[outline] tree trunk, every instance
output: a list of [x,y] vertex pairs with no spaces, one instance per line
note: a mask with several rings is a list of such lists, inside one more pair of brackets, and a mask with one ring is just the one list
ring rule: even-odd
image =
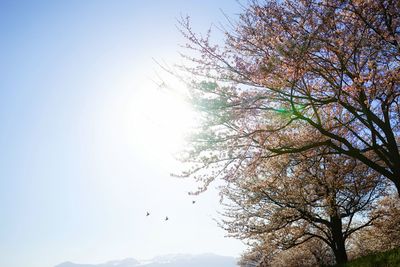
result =
[[335,259],[337,264],[340,266],[340,265],[345,263],[349,260],[348,259],[344,244],[338,248],[334,250]]
[[332,236],[334,243],[332,248],[335,256],[336,263],[340,265],[341,264],[346,263],[348,260],[347,254],[345,246],[345,240],[342,231],[342,222],[340,217],[338,216],[333,216],[331,217],[332,229]]

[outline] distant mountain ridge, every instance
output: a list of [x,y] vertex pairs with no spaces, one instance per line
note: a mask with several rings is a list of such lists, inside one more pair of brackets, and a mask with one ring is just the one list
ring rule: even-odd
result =
[[222,256],[210,253],[210,254],[191,255],[185,254],[174,254],[156,257],[152,260],[146,261],[141,262],[133,258],[129,258],[121,260],[115,260],[100,264],[79,264],[71,262],[65,262],[55,266],[56,267],[235,267],[239,266],[236,264],[237,260],[232,257]]

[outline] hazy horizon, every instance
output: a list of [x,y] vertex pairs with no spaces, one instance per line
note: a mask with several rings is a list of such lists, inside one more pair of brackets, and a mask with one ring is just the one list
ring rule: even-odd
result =
[[[95,263],[91,262],[74,262],[68,261],[60,263],[53,267],[79,267],[84,266],[89,267],[86,265],[93,266],[97,266],[108,267],[108,265],[113,266],[117,266],[121,265],[124,267],[128,267],[127,264],[135,266],[136,265],[145,266],[153,264],[157,264],[161,265],[166,264],[176,264],[183,263],[189,261],[193,261],[197,263],[202,260],[207,261],[211,264],[215,264],[222,260],[230,263],[236,266],[237,257],[218,255],[214,253],[203,253],[199,254],[168,254],[160,255],[150,258],[142,259],[133,257],[129,257],[121,259],[114,259],[103,262],[99,262]],[[212,266],[206,265],[210,267]]]

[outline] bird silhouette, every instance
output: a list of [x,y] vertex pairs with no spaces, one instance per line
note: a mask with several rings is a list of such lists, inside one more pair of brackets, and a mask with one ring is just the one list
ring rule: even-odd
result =
[[193,199],[192,204],[195,204],[197,202],[194,200]]
[[166,216],[165,221],[168,221],[169,220],[168,216]]
[[149,216],[151,214],[148,212],[147,211],[146,216]]

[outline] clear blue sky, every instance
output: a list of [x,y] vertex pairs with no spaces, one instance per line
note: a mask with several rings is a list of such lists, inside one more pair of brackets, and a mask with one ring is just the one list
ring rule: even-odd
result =
[[[227,255],[238,255],[243,248],[239,241],[224,238],[224,233],[211,218],[217,216],[218,198],[214,192],[208,192],[198,197],[195,206],[186,192],[194,188],[193,184],[170,177],[169,140],[180,134],[172,126],[183,128],[185,124],[175,121],[186,120],[178,114],[184,113],[165,97],[156,96],[155,85],[151,81],[157,68],[152,57],[172,63],[179,60],[177,52],[183,40],[175,27],[176,19],[181,14],[191,14],[196,30],[205,31],[211,24],[225,21],[220,9],[229,14],[237,13],[240,8],[235,0],[112,1],[14,1],[0,1],[0,149],[0,267],[51,267],[66,260],[84,263],[94,263],[127,257],[146,258],[165,253],[192,253],[211,252]],[[144,217],[146,210],[151,211],[151,216]],[[167,215],[171,218],[167,223],[162,220]]]

